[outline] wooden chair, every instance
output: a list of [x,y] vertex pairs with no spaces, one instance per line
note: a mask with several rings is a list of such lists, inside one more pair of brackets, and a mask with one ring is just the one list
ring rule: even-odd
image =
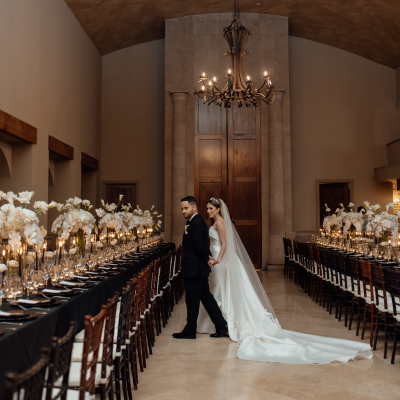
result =
[[376,350],[378,335],[379,327],[383,325],[384,329],[384,358],[387,359],[387,351],[389,331],[389,326],[394,324],[392,322],[393,318],[389,319],[389,315],[393,316],[393,311],[392,300],[390,296],[389,298],[386,291],[385,274],[385,268],[381,266],[377,265],[372,265],[372,276],[374,285],[375,293],[375,328],[373,344],[373,350]]
[[373,340],[375,306],[375,301],[373,283],[372,271],[372,267],[370,262],[365,260],[360,260],[360,267],[362,282],[363,297],[365,302],[364,311],[364,318],[362,331],[361,338],[363,341],[366,326],[367,318],[367,314],[370,313],[370,321],[371,325],[370,336],[370,344],[372,348],[372,338]]
[[116,344],[116,356],[114,360],[114,368],[115,390],[117,400],[121,400],[121,392],[120,387],[122,380],[122,387],[124,398],[126,400],[132,400],[132,394],[129,367],[129,356],[127,348],[129,344],[129,332],[128,328],[129,324],[129,315],[131,296],[131,284],[129,283],[121,290],[121,298],[118,319],[118,326]]
[[321,304],[323,293],[324,286],[323,285],[323,275],[322,271],[321,262],[320,248],[317,246],[313,246],[314,255],[314,259],[316,267],[316,278],[317,282],[316,283],[315,296],[314,300],[321,305]]
[[[137,349],[139,348],[140,344],[139,340],[140,336],[139,331],[139,325],[140,319],[137,318],[136,305],[135,301],[136,301],[138,281],[139,277],[136,277],[131,280],[131,293],[129,315],[128,331],[129,333],[129,342],[128,347],[129,361],[131,368],[134,390],[137,390],[138,380],[138,374],[137,363],[138,353]],[[139,352],[139,357],[141,357],[141,351]],[[142,364],[141,358],[140,359],[140,364]]]
[[347,327],[348,317],[348,312],[351,308],[352,303],[351,280],[349,273],[348,266],[348,256],[339,253],[337,256],[337,275],[339,282],[339,286],[341,290],[338,293],[338,300],[339,310],[338,321],[340,322],[342,316],[343,306],[345,310],[345,327]]
[[400,334],[400,272],[395,270],[388,269],[385,272],[389,292],[392,300],[393,312],[393,325],[394,323],[393,332],[393,347],[392,351],[391,364],[394,364],[396,352],[397,342],[397,335]]
[[42,354],[40,360],[28,370],[21,374],[10,372],[6,373],[5,378],[5,400],[42,400],[42,398],[45,381],[46,372],[49,364],[49,360],[50,350],[46,348],[42,350]]
[[45,384],[46,390],[45,400],[55,400],[57,399],[66,400],[67,396],[71,360],[71,356],[76,330],[76,323],[71,321],[67,334],[61,338],[53,337],[51,342],[50,349],[48,376]]
[[362,282],[360,276],[359,262],[356,257],[349,257],[348,264],[349,272],[351,287],[352,298],[351,311],[349,325],[348,329],[351,330],[354,315],[354,311],[355,305],[357,308],[357,317],[356,336],[358,336],[359,332],[361,316],[364,308],[364,301],[362,295]]

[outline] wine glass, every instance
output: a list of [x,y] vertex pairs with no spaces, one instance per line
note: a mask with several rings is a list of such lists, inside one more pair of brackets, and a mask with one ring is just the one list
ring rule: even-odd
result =
[[16,299],[16,296],[21,287],[21,278],[19,277],[12,277],[9,279],[9,283],[10,291],[13,297]]

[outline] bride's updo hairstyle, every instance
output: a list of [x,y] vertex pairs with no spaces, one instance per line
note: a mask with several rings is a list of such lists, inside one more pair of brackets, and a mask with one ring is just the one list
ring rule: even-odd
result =
[[[221,208],[220,200],[213,197],[209,199],[207,204],[211,204],[213,206],[217,209],[220,216],[223,217],[223,214]],[[215,222],[213,218],[210,218],[210,226],[213,226]]]

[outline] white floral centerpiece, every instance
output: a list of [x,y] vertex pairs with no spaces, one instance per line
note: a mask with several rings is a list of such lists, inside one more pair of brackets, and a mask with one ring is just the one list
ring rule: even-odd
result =
[[[35,192],[29,192],[27,191],[21,192],[17,195],[12,192],[5,193],[0,190],[0,199],[3,204],[0,208],[0,238],[8,238],[8,242],[13,252],[19,247],[21,247],[23,241],[30,245],[38,245],[40,248],[44,242],[44,237],[48,234],[44,228],[39,226],[39,220],[38,215],[45,213],[49,209],[55,206],[42,201],[36,201],[33,205],[34,211],[27,209]],[[25,206],[15,206],[13,201],[17,201]],[[4,204],[5,200],[8,203]]]
[[378,205],[370,206],[369,202],[364,202],[365,206],[367,221],[366,230],[368,232],[374,232],[376,237],[382,239],[381,244],[388,242],[388,231],[391,231],[392,236],[398,236],[399,223],[398,219],[400,215],[399,211],[395,214],[390,214],[390,210],[394,210],[394,203],[389,203],[386,207],[386,211],[378,212],[380,206]]
[[70,235],[74,234],[77,239],[77,246],[80,251],[83,252],[85,248],[85,236],[90,243],[90,235],[96,225],[95,217],[89,212],[92,207],[89,200],[83,200],[76,197],[67,200],[65,205],[54,203],[57,207],[58,211],[66,211],[57,217],[52,226],[52,232],[57,233],[62,240],[66,240]]
[[124,230],[125,225],[118,210],[122,199],[124,195],[119,195],[119,201],[117,205],[115,203],[107,204],[101,199],[102,208],[97,209],[95,210],[97,215],[100,219],[98,223],[98,227],[103,231],[108,230],[114,231],[118,233]]
[[162,215],[159,215],[157,211],[153,211],[154,207],[154,205],[152,206],[150,210],[146,210],[143,212],[140,208],[138,204],[137,207],[132,213],[140,218],[140,223],[138,227],[139,230],[143,230],[145,228],[152,228],[153,226],[157,229],[159,229],[160,228],[162,223],[161,219]]
[[331,209],[327,206],[329,205],[325,204],[326,210],[326,212],[329,214],[324,218],[323,222],[323,226],[326,233],[334,232],[341,229],[342,225],[342,214],[340,209],[336,209],[335,213],[331,214]]
[[349,235],[354,237],[357,232],[361,232],[364,223],[363,216],[363,212],[353,212],[354,203],[350,202],[348,206],[349,210],[348,212],[342,203],[340,204],[341,208],[340,213],[343,223],[343,234],[345,235],[349,234]]

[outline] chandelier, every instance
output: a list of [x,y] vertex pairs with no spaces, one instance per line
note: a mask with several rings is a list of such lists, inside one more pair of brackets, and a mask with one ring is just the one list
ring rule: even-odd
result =
[[230,49],[224,52],[226,56],[231,58],[231,66],[226,75],[228,81],[223,89],[219,89],[216,77],[209,81],[205,73],[201,74],[199,82],[202,82],[202,87],[200,91],[195,88],[196,94],[203,99],[204,104],[209,105],[213,103],[219,106],[224,105],[225,108],[230,108],[235,100],[237,100],[239,109],[244,103],[248,108],[252,105],[257,106],[260,100],[270,105],[274,100],[274,93],[271,79],[266,70],[262,78],[265,82],[258,88],[252,88],[253,80],[248,76],[244,80],[242,72],[242,58],[248,54],[244,49],[244,44],[245,40],[250,34],[249,30],[241,24],[237,17],[237,13],[236,0],[234,0],[234,17],[230,25],[223,29],[223,36],[227,41]]

